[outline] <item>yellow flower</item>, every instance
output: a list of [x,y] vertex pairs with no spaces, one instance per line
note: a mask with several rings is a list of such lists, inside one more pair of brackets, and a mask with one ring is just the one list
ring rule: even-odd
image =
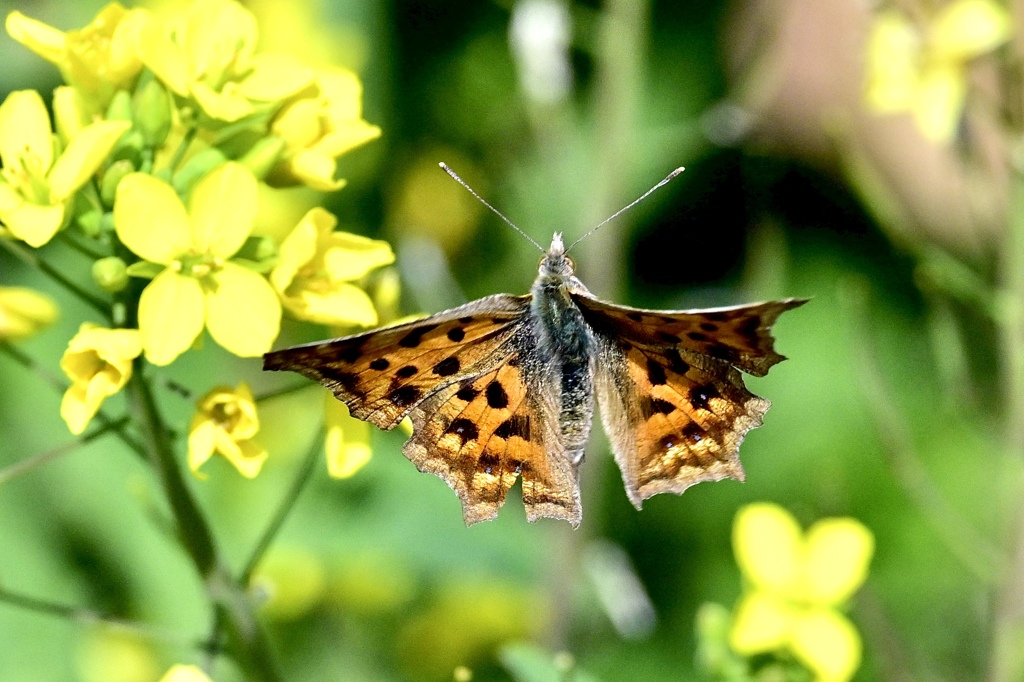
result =
[[283,185],[301,183],[321,191],[332,191],[344,186],[345,180],[335,180],[336,159],[343,154],[378,137],[381,129],[362,120],[361,107],[362,86],[355,74],[347,70],[317,71],[314,86],[284,106],[271,124],[271,132],[285,141],[286,147],[283,161],[269,179],[272,183]]
[[28,288],[18,287],[0,287],[0,340],[19,340],[32,335],[53,323],[58,315],[58,307],[52,298]]
[[308,614],[325,598],[328,586],[326,566],[320,557],[306,549],[297,546],[288,548],[279,547],[262,558],[252,582],[266,594],[266,600],[260,607],[265,616],[277,621],[295,620]]
[[377,323],[377,315],[370,297],[361,289],[351,283],[360,279],[374,269],[394,262],[394,255],[388,243],[334,230],[338,220],[323,208],[312,208],[281,244],[279,261],[271,273],[270,280],[288,310],[300,319],[336,326],[369,326]]
[[83,432],[106,398],[115,394],[123,388],[132,375],[132,361],[142,353],[142,347],[139,332],[133,329],[106,329],[90,323],[83,323],[78,332],[70,341],[61,361],[61,368],[73,383],[64,394],[61,406],[61,415],[72,433],[77,435]]
[[89,103],[94,112],[103,111],[114,93],[120,89],[130,89],[142,66],[137,51],[138,37],[144,22],[144,13],[140,10],[127,10],[116,2],[105,6],[87,27],[81,29],[64,32],[30,18],[17,11],[11,12],[6,18],[6,29],[13,38],[59,68],[66,82],[75,88]]
[[58,156],[56,152],[49,115],[40,95],[34,91],[13,91],[0,106],[0,187],[0,220],[13,236],[37,248],[49,241],[65,222],[66,205],[74,193],[89,180],[108,156],[120,137],[132,125],[125,121],[99,121],[82,129]]
[[256,112],[258,104],[279,102],[306,88],[312,82],[313,72],[282,57],[254,54],[258,36],[256,22],[251,12],[232,0],[196,0],[190,7],[180,26],[172,33],[154,16],[148,14],[139,47],[142,60],[171,90],[183,97],[194,99],[205,113],[212,118],[224,121],[235,121]]
[[340,479],[351,477],[369,461],[372,454],[369,442],[370,438],[370,427],[368,423],[351,417],[345,404],[338,400],[328,392],[325,397],[325,410],[326,432],[325,451],[329,475],[333,478]]
[[945,5],[921,28],[895,9],[883,11],[876,16],[868,39],[866,73],[868,106],[881,113],[911,112],[924,136],[944,144],[954,138],[963,111],[967,88],[967,66],[969,61],[993,50],[1008,40],[1012,31],[1011,19],[1005,9],[992,0],[957,0]]
[[259,429],[259,421],[253,396],[247,384],[241,383],[235,390],[225,387],[216,388],[205,395],[197,402],[197,410],[192,420],[188,440],[188,465],[195,475],[201,476],[199,470],[217,451],[227,458],[244,477],[253,478],[259,473],[267,456],[267,451],[253,440]]
[[861,663],[861,643],[857,630],[838,609],[865,581],[874,546],[873,534],[859,522],[850,518],[835,518],[818,521],[804,534],[791,514],[777,504],[759,503],[746,506],[739,511],[734,524],[733,541],[736,558],[746,583],[745,592],[738,605],[730,636],[730,644],[737,653],[751,655],[787,649],[821,681],[842,681],[850,679]]
[[177,664],[171,667],[160,680],[159,682],[213,682],[198,666],[190,665]]
[[139,301],[138,320],[146,356],[154,364],[167,365],[190,347],[205,327],[217,343],[237,356],[254,357],[268,351],[279,330],[281,307],[276,294],[264,277],[229,259],[239,251],[251,233],[257,209],[257,182],[250,172],[237,163],[225,163],[204,176],[192,191],[188,211],[169,185],[147,174],[134,173],[124,177],[117,188],[114,210],[115,231],[123,244],[145,260],[164,267],[144,290]]

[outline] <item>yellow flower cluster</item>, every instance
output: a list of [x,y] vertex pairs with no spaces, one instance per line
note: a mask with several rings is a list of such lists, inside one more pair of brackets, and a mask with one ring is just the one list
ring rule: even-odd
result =
[[[90,275],[109,297],[111,329],[85,323],[70,343],[61,365],[71,381],[60,412],[73,433],[82,433],[107,398],[125,387],[140,356],[157,367],[168,365],[200,343],[204,329],[219,346],[240,357],[257,357],[268,351],[278,336],[283,310],[302,320],[335,326],[366,326],[377,323],[376,308],[360,284],[371,271],[394,261],[389,244],[338,231],[335,216],[314,208],[281,240],[254,234],[264,183],[277,187],[301,184],[319,191],[334,191],[345,183],[336,177],[338,157],[380,135],[380,129],[362,119],[361,84],[356,74],[337,68],[314,68],[283,56],[260,53],[256,17],[237,0],[194,0],[180,16],[169,20],[150,11],[110,3],[83,29],[62,31],[14,11],[5,17],[8,35],[58,68],[65,82],[53,92],[53,119],[38,91],[14,91],[0,105],[0,237],[40,249],[56,237],[69,237],[98,255]],[[224,454],[246,477],[257,474],[267,454],[253,440],[259,425],[254,399],[245,384],[234,390],[219,387],[200,399],[189,437],[189,463],[194,472],[214,453]],[[21,339],[54,319],[55,305],[32,291],[0,289],[0,339]],[[364,439],[349,440],[358,431],[336,414],[331,416],[331,471],[336,475],[350,475],[368,456]]]
[[805,534],[792,514],[780,506],[768,503],[746,505],[738,513],[733,528],[733,543],[737,562],[745,581],[744,593],[737,607],[729,638],[732,649],[745,656],[787,651],[823,682],[844,682],[852,677],[861,662],[861,640],[855,627],[839,610],[865,581],[874,547],[874,537],[868,529],[852,518],[835,518],[818,521]]
[[994,50],[1009,40],[1012,30],[1010,15],[1002,5],[992,0],[955,0],[944,5],[922,25],[918,25],[898,10],[890,9],[877,13],[868,37],[866,67],[868,107],[880,113],[909,112],[925,137],[940,143],[949,143],[954,137],[963,112],[968,88],[967,67],[970,61]]

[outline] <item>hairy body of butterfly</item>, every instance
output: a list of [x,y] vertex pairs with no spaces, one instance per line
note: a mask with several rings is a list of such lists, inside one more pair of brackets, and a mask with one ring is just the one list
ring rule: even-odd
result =
[[388,430],[409,415],[415,429],[402,451],[420,470],[441,476],[459,496],[467,525],[495,517],[513,483],[521,476],[523,499],[529,521],[544,517],[567,520],[577,527],[581,520],[578,474],[597,402],[629,498],[638,509],[644,499],[662,492],[680,493],[694,483],[729,477],[744,480],[737,452],[745,432],[760,425],[769,403],[746,390],[739,371],[761,376],[785,357],[775,353],[769,327],[782,312],[805,303],[796,299],[709,310],[677,311],[641,310],[595,299],[575,276],[560,234],[555,234],[529,296],[494,295],[418,321],[328,341],[271,352],[265,356],[265,369],[296,371],[325,385],[349,406],[352,415]]

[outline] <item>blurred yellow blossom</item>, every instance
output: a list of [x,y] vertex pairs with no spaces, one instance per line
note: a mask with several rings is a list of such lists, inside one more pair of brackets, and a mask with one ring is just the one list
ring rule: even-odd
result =
[[911,112],[924,136],[943,143],[951,141],[955,135],[964,107],[967,89],[967,66],[969,61],[993,50],[1008,40],[1012,31],[1011,17],[1002,6],[992,0],[956,0],[942,6],[922,28],[897,10],[883,10],[875,18],[868,38],[866,73],[868,106],[881,113]]
[[370,425],[366,422],[350,416],[347,406],[328,392],[325,396],[325,410],[326,432],[325,450],[329,476],[338,479],[351,477],[370,460],[372,453],[370,446]]
[[83,432],[106,398],[113,395],[122,389],[132,375],[132,361],[142,353],[142,346],[139,331],[132,329],[108,329],[89,323],[83,323],[78,332],[70,341],[60,363],[62,369],[73,383],[64,394],[61,406],[61,415],[71,432],[76,435]]
[[[111,682],[115,679],[119,682],[153,682],[161,668],[155,645],[136,633],[120,631],[113,628],[95,628],[85,632],[77,653],[77,674],[72,678],[79,682]],[[112,676],[112,671],[116,671],[116,676]]]
[[137,49],[139,35],[144,24],[144,13],[140,10],[127,10],[116,1],[104,7],[88,26],[81,29],[64,32],[30,18],[17,11],[11,12],[6,19],[6,28],[10,36],[59,68],[66,83],[72,86],[89,103],[94,114],[102,111],[118,89],[130,89],[142,66]]
[[267,456],[267,451],[253,440],[260,428],[255,402],[247,384],[242,383],[235,389],[219,387],[207,393],[197,403],[197,410],[192,420],[188,440],[188,464],[193,473],[201,477],[199,470],[215,453],[220,453],[229,460],[244,477],[253,478],[259,473]]
[[156,365],[167,365],[192,345],[205,326],[216,342],[239,357],[255,357],[269,350],[280,329],[281,306],[273,289],[264,277],[229,259],[239,251],[251,233],[257,209],[257,182],[250,172],[237,163],[226,163],[211,171],[196,184],[191,195],[188,212],[170,185],[141,172],[126,176],[118,185],[114,209],[115,231],[125,246],[147,261],[163,267],[144,290],[139,301],[138,321],[147,358]]
[[287,309],[299,319],[336,326],[369,326],[378,323],[377,314],[369,295],[353,283],[374,269],[394,262],[394,254],[386,242],[334,230],[337,219],[324,209],[318,207],[310,210],[281,244],[279,261],[271,273],[270,280]]
[[205,113],[213,119],[231,122],[255,113],[259,104],[279,102],[306,88],[313,80],[313,71],[284,57],[255,53],[258,34],[256,22],[251,12],[233,0],[194,0],[179,26],[173,31],[154,15],[147,15],[140,43],[140,55],[145,65],[172,90],[180,96],[194,99]]
[[123,133],[132,125],[125,121],[99,121],[83,128],[58,156],[56,152],[49,115],[41,97],[35,90],[13,91],[0,106],[0,187],[0,220],[13,236],[36,248],[46,244],[65,222],[65,205],[74,193],[91,178],[108,156]]
[[29,288],[19,287],[0,287],[0,340],[19,340],[32,335],[53,323],[58,315],[58,307],[52,298]]
[[324,599],[327,586],[327,571],[323,560],[308,549],[294,546],[275,548],[262,559],[251,581],[265,592],[266,598],[261,609],[266,616],[277,621],[295,620],[306,615]]
[[818,521],[805,534],[789,512],[776,504],[758,503],[745,506],[738,512],[733,529],[734,552],[746,584],[730,633],[730,644],[737,653],[751,655],[787,649],[821,681],[842,681],[850,679],[861,663],[861,642],[857,630],[838,609],[865,581],[874,547],[873,534],[859,522],[850,518],[835,518]]
[[166,672],[159,682],[213,682],[198,666],[190,665],[176,664]]
[[282,164],[268,179],[273,184],[288,184],[301,183],[321,191],[336,191],[345,184],[344,180],[335,179],[336,159],[343,154],[378,137],[381,133],[381,129],[363,120],[361,110],[362,86],[355,74],[347,70],[335,69],[317,71],[313,86],[285,105],[271,124],[271,132],[285,141],[286,146]]

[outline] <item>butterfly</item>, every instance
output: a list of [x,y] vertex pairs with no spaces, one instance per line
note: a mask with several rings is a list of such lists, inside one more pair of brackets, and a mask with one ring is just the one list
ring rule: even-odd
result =
[[410,416],[414,429],[402,452],[422,471],[438,475],[459,497],[467,526],[495,518],[516,478],[522,478],[522,498],[529,522],[544,517],[567,520],[576,528],[583,519],[577,478],[597,405],[630,501],[639,509],[645,499],[662,492],[681,493],[696,482],[745,477],[737,452],[746,432],[760,425],[770,403],[746,390],[740,372],[761,376],[785,357],[774,351],[770,328],[781,313],[806,303],[804,298],[711,309],[670,311],[637,309],[596,299],[576,276],[560,233],[554,234],[529,295],[496,294],[410,323],[266,353],[264,369],[295,371],[328,387],[356,417],[388,431]]

